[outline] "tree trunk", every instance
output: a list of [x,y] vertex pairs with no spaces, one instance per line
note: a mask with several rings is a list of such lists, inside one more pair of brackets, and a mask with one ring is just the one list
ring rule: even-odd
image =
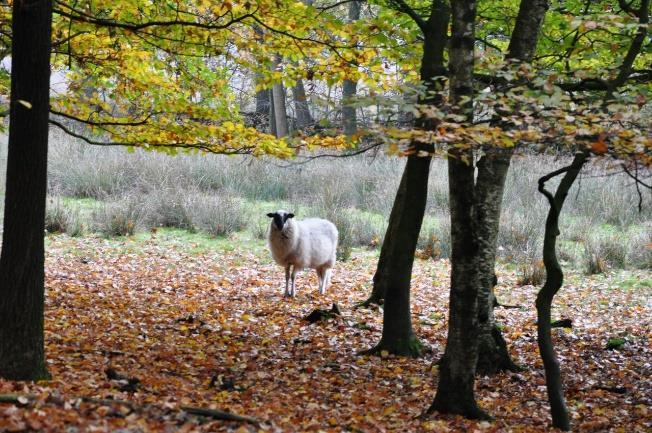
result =
[[478,362],[476,368],[476,373],[482,375],[490,375],[507,370],[513,371],[519,369],[511,360],[504,337],[495,322],[494,311],[494,303],[495,297],[493,291],[495,275],[496,249],[505,180],[508,172],[513,149],[507,149],[489,148],[477,164],[478,170],[475,189],[476,199],[476,214],[478,233],[479,252],[478,257],[479,279],[478,306],[479,329],[478,344]]
[[37,380],[47,378],[44,349],[44,226],[47,167],[50,59],[52,10],[51,0],[15,0],[13,6],[10,117],[4,225],[2,251],[0,257],[0,376],[12,380]]
[[370,352],[375,353],[382,351],[404,356],[420,356],[423,347],[415,335],[411,326],[410,286],[414,256],[427,201],[427,185],[431,156],[410,155],[408,159],[399,190],[393,211],[395,222],[386,236],[392,241],[385,244],[386,256],[385,267],[380,270],[379,283],[385,290],[383,329],[381,340]]
[[381,305],[384,301],[390,281],[390,268],[389,263],[392,259],[390,253],[393,249],[393,245],[397,242],[393,238],[398,232],[398,224],[399,217],[405,205],[405,197],[407,190],[407,165],[403,173],[392,208],[389,219],[388,226],[381,249],[376,271],[373,278],[373,285],[372,292],[369,298],[360,304],[359,306],[367,307],[372,304]]
[[268,115],[270,108],[270,101],[271,97],[269,89],[263,89],[256,92],[256,107],[255,112],[259,115]]
[[[493,286],[497,240],[505,179],[507,175],[513,150],[509,149],[502,150],[494,148],[486,150],[486,155],[479,161],[476,188],[478,208],[478,223],[480,243],[479,265],[480,269],[480,288],[478,302],[480,332],[477,373],[483,375],[491,375],[504,370],[514,371],[520,369],[511,359],[502,333],[495,323]],[[522,0],[506,57],[514,60],[530,62],[535,51],[542,22],[549,7],[549,0]]]
[[357,94],[357,81],[346,80],[343,82],[342,93],[342,124],[344,135],[351,136],[357,132],[357,116],[356,107],[350,104]]
[[[350,136],[356,133],[357,129],[357,122],[356,107],[352,106],[351,103],[357,92],[357,81],[346,80],[343,82],[342,93],[342,125],[344,134]],[[356,21],[360,18],[361,2],[357,1],[353,1],[349,3],[348,18],[350,23]]]
[[[277,83],[273,85],[272,92],[273,109],[276,137],[280,138],[287,136],[289,132],[284,88],[282,83]],[[280,60],[276,56],[273,65],[273,70],[278,70],[280,67]]]
[[268,90],[269,102],[269,133],[274,136],[278,137],[277,130],[276,122],[275,107],[273,94],[272,89]]
[[[563,393],[560,372],[560,366],[555,354],[551,334],[551,306],[554,297],[563,284],[563,273],[556,255],[556,240],[559,233],[558,222],[560,213],[569,190],[587,159],[587,154],[583,152],[576,155],[571,165],[549,174],[539,179],[539,191],[546,196],[550,204],[550,208],[546,222],[544,235],[543,258],[546,271],[546,281],[536,298],[537,318],[538,344],[545,370],[548,396],[554,426],[565,431],[570,430],[570,420]],[[545,182],[565,172],[554,196],[545,189]]]
[[[480,280],[478,261],[479,250],[475,194],[475,169],[473,165],[473,149],[451,147],[448,154],[449,194],[451,221],[451,278],[448,337],[445,351],[439,370],[439,381],[436,396],[428,412],[436,411],[462,415],[468,418],[485,419],[490,417],[476,405],[474,391],[475,372],[478,354],[478,318],[477,297]],[[473,122],[473,75],[476,5],[475,0],[452,0],[452,32],[450,42],[450,86],[451,100],[459,113],[464,115],[469,122]]]
[[439,381],[436,396],[428,412],[436,411],[462,415],[468,418],[485,419],[489,416],[476,405],[474,392],[475,369],[478,355],[477,296],[480,274],[477,264],[477,258],[479,250],[476,221],[474,213],[474,168],[472,164],[473,152],[469,149],[465,150],[451,149],[448,156],[449,192],[451,219],[451,269],[450,312],[446,350],[439,367]]
[[[433,145],[412,141],[410,153],[392,210],[388,227],[381,251],[381,256],[374,279],[374,289],[371,297],[385,295],[383,329],[381,340],[371,351],[376,352],[384,350],[399,355],[418,356],[423,348],[412,331],[410,308],[410,283],[416,247],[426,207],[429,170],[433,149]],[[444,1],[439,0],[434,2],[429,20],[424,25],[424,50],[421,69],[421,78],[431,92],[420,103],[435,105],[441,101],[441,97],[436,92],[442,89],[443,83],[436,78],[445,75],[444,62],[444,53],[449,16],[449,9]],[[416,127],[429,130],[436,129],[436,123],[433,119],[421,118],[416,121]]]
[[295,110],[296,118],[296,129],[302,129],[315,123],[310,112],[307,98],[302,80],[299,80],[296,85],[292,89]]

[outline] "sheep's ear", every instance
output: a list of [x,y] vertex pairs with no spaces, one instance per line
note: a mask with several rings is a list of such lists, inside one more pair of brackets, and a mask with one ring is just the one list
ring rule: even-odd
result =
[[287,216],[288,220],[290,218],[293,218],[295,215],[293,213],[289,213]]
[[271,218],[274,218],[275,214],[276,213],[267,213],[267,216]]

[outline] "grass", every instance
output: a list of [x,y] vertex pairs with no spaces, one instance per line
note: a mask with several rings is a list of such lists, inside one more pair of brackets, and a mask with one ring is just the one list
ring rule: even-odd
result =
[[[347,258],[354,248],[378,249],[382,242],[389,215],[405,161],[380,154],[333,160],[322,159],[299,165],[277,160],[190,154],[171,156],[138,150],[130,154],[124,149],[93,148],[53,131],[51,138],[48,193],[55,204],[50,215],[58,230],[77,235],[100,233],[107,237],[171,228],[228,239],[237,233],[239,238],[264,239],[269,223],[265,213],[281,208],[293,211],[298,217],[319,216],[333,220],[340,230],[340,258]],[[560,222],[559,255],[565,265],[589,272],[606,272],[615,268],[652,268],[652,251],[648,246],[652,241],[652,212],[649,203],[640,214],[636,208],[638,199],[629,179],[619,175],[600,177],[609,167],[594,163],[584,171],[582,178],[570,193]],[[500,261],[514,264],[523,271],[540,261],[543,230],[548,204],[535,188],[538,177],[566,163],[566,159],[547,156],[516,156],[506,183],[498,253]],[[428,206],[419,241],[419,257],[437,259],[450,257],[450,245],[446,162],[435,159],[431,171]],[[4,163],[5,146],[1,146],[0,164]]]

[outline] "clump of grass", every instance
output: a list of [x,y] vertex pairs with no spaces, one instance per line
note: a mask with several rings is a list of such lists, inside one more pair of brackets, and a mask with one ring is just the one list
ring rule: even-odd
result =
[[542,260],[531,259],[521,262],[518,266],[518,275],[517,284],[521,286],[527,285],[540,286],[544,284],[546,277],[546,271]]
[[74,237],[81,236],[86,232],[78,209],[67,207],[59,197],[55,198],[49,198],[46,204],[45,225],[45,230],[50,233],[65,233]]
[[224,197],[217,195],[195,194],[189,197],[185,205],[188,214],[192,215],[192,225],[198,230],[215,237],[228,235],[243,230],[247,225],[247,218],[241,201],[230,197]]
[[427,219],[422,228],[421,233],[417,247],[420,252],[420,256],[430,258],[436,260],[449,258],[451,246],[450,239],[450,220],[447,215],[441,215],[433,222],[429,224]]
[[254,238],[260,240],[267,239],[267,235],[269,227],[269,222],[261,220],[256,220],[249,225],[252,234]]
[[501,217],[501,221],[498,239],[498,249],[497,254],[504,260],[511,262],[531,262],[536,255],[540,254],[542,246],[542,238],[543,228],[537,216],[524,212],[507,212]]
[[629,240],[628,244],[627,263],[630,266],[641,269],[652,269],[652,222],[649,222],[628,232]]
[[92,216],[94,229],[106,237],[123,236],[130,236],[134,234],[142,218],[142,209],[138,203],[132,198],[126,198],[116,202],[111,202],[99,209],[93,212]]
[[629,243],[625,235],[613,233],[598,233],[596,234],[589,234],[584,241],[584,262],[585,272],[590,275],[604,273],[610,268],[622,268],[626,267],[629,247]]
[[186,204],[186,197],[183,191],[171,188],[156,190],[152,191],[144,197],[143,202],[144,215],[143,216],[144,222],[147,227],[166,227],[179,228],[193,231],[192,217]]

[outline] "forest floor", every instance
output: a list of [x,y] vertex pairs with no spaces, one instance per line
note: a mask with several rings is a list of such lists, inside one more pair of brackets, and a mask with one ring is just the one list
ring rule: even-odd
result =
[[[262,241],[234,239],[215,240],[168,230],[125,239],[73,238],[63,235],[47,237],[45,317],[47,364],[52,379],[35,384],[0,381],[0,395],[16,395],[15,403],[0,403],[0,432],[206,432],[211,431],[264,432],[446,432],[534,432],[551,430],[543,372],[537,349],[534,304],[537,287],[516,285],[517,277],[509,265],[500,269],[497,296],[502,303],[522,306],[516,309],[496,309],[515,362],[527,368],[522,372],[477,379],[477,400],[495,418],[495,422],[471,422],[455,416],[420,416],[435,396],[438,360],[445,347],[449,262],[416,259],[413,280],[413,320],[416,333],[433,351],[420,359],[360,356],[356,353],[372,346],[381,338],[382,312],[353,307],[368,295],[377,252],[355,251],[351,261],[336,264],[332,285],[325,296],[318,296],[314,273],[305,271],[297,279],[297,298],[282,297],[283,271],[274,265]],[[556,301],[553,318],[572,318],[573,329],[553,329],[575,431],[648,432],[652,430],[652,271],[615,271],[607,275],[589,276],[570,272]],[[185,406],[218,409],[260,419],[262,424],[217,420],[180,410]],[[317,308],[329,308],[336,302],[343,314],[311,325],[302,318]],[[606,350],[607,343],[618,336],[625,343],[617,349]]]

